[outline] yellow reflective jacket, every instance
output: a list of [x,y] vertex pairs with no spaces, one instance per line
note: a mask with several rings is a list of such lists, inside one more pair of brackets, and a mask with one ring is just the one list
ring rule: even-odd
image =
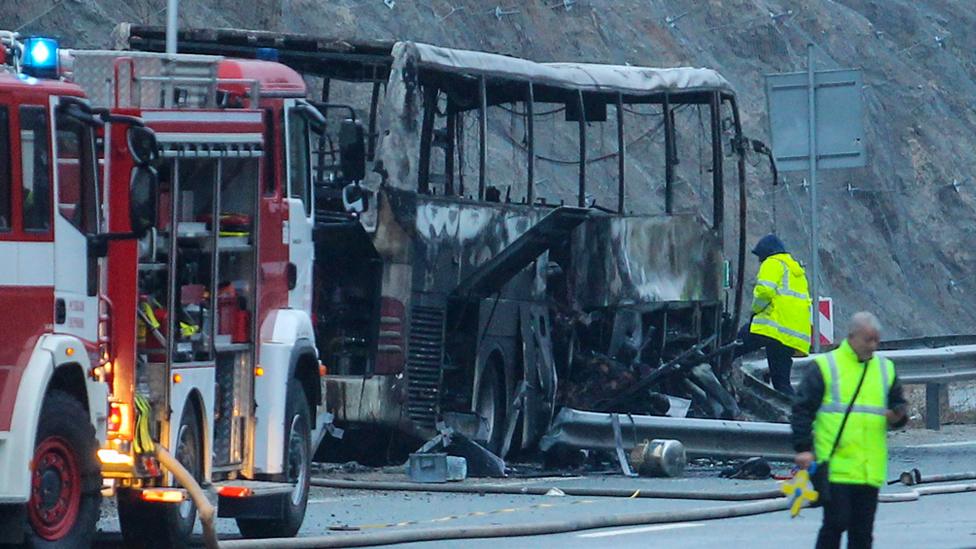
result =
[[[838,349],[816,358],[816,366],[820,369],[824,383],[823,399],[813,424],[814,449],[818,462],[829,461],[829,481],[833,483],[866,485],[880,487],[886,482],[887,456],[887,424],[888,394],[895,380],[895,368],[892,361],[875,356],[866,364],[860,362],[845,338]],[[830,454],[848,406],[856,389],[863,372],[864,380],[832,459]]]
[[795,350],[801,356],[809,353],[811,334],[811,302],[804,270],[788,253],[778,253],[764,259],[759,270],[753,298],[752,311],[755,315],[751,323],[750,332],[772,338]]

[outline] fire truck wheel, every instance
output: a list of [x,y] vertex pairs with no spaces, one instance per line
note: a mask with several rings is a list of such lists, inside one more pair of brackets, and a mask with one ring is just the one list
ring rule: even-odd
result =
[[31,492],[27,510],[29,528],[27,546],[37,548],[70,547],[86,547],[91,546],[100,510],[101,490],[100,466],[96,454],[97,446],[94,429],[86,419],[79,424],[78,418],[88,418],[88,413],[79,401],[62,391],[52,390],[46,397],[42,406],[31,470]]
[[502,450],[505,427],[505,409],[504,384],[498,361],[490,360],[484,370],[478,392],[478,398],[476,414],[486,422],[485,441],[489,450],[497,454]]
[[297,379],[293,379],[289,382],[286,404],[286,428],[284,436],[285,475],[288,482],[294,483],[294,488],[287,498],[283,519],[237,519],[238,528],[243,536],[249,538],[292,537],[299,531],[305,516],[311,476],[311,424],[309,404],[304,391]]
[[[170,503],[148,503],[140,500],[138,493],[120,490],[118,498],[118,512],[125,547],[150,548],[181,548],[189,546],[191,536],[196,517],[196,508],[189,499],[177,505]],[[179,426],[177,444],[174,456],[199,482],[201,478],[201,441],[198,417],[195,407],[188,405],[184,412]]]

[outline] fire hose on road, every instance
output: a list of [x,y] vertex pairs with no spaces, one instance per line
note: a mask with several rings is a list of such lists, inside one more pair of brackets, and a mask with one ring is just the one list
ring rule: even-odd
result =
[[899,478],[888,482],[889,485],[900,483],[908,486],[963,480],[976,480],[976,472],[970,471],[944,474],[926,475],[923,476],[920,470],[916,468],[909,471],[905,471],[900,474]]
[[238,540],[222,542],[220,547],[261,549],[282,548],[308,548],[357,547],[444,540],[532,536],[563,533],[605,528],[721,519],[747,516],[786,510],[789,505],[788,499],[780,498],[755,501],[736,505],[677,511],[665,511],[608,515],[568,520],[547,521],[512,525],[498,525],[430,528],[363,534],[352,534],[289,539]]
[[[448,485],[444,484],[435,485],[404,482],[381,482],[316,479],[310,480],[313,486],[341,489],[349,489],[387,491],[412,491],[448,493],[509,495],[529,495],[542,496],[547,494],[551,488],[547,487],[506,486],[497,484]],[[670,499],[721,501],[750,501],[782,497],[782,493],[777,489],[745,491],[735,491],[709,492],[682,490],[607,488],[564,487],[559,490],[567,496]]]
[[[235,540],[222,542],[219,547],[245,549],[358,547],[461,539],[514,537],[556,534],[604,528],[724,519],[770,513],[788,509],[791,503],[779,491],[767,490],[750,492],[740,491],[693,493],[697,497],[688,499],[705,499],[729,501],[760,500],[726,506],[674,511],[663,511],[609,515],[567,520],[545,521],[524,524],[429,528],[359,534],[345,534],[289,539]],[[463,493],[482,493],[524,495],[537,495],[546,493],[548,488],[508,487],[495,485],[421,486],[396,482],[365,482],[313,479],[312,485],[349,489],[402,491],[405,484],[415,491]],[[906,492],[882,494],[879,499],[882,504],[915,501],[924,496],[976,491],[976,482],[936,486],[920,487]],[[633,490],[560,488],[564,494],[616,497],[675,497],[693,494],[689,492],[661,490]]]
[[206,549],[216,549],[221,546],[218,540],[214,523],[215,509],[208,499],[204,491],[196,480],[175,457],[160,445],[155,444],[155,454],[161,465],[170,471],[176,480],[189,494],[196,507],[203,531],[204,542]]

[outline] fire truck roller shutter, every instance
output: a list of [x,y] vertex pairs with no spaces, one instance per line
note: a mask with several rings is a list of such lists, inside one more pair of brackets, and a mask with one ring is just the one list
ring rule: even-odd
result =
[[312,367],[315,375],[314,393],[304,388],[310,402],[311,424],[313,428],[312,440],[316,440],[318,426],[315,413],[316,406],[321,399],[321,389],[318,374],[318,354],[314,345],[314,337],[309,316],[303,311],[292,309],[282,309],[270,313],[262,324],[258,363],[263,369],[263,375],[255,378],[256,426],[254,453],[255,469],[258,473],[276,475],[283,472],[283,450],[282,445],[288,382],[294,377],[302,375],[306,368]]
[[20,381],[11,422],[12,429],[6,439],[0,439],[0,503],[21,503],[27,501],[30,493],[30,477],[28,473],[45,395],[52,389],[52,379],[57,389],[76,398],[88,414],[99,446],[105,441],[107,405],[90,407],[89,403],[106,403],[108,391],[106,384],[92,380],[87,374],[90,368],[89,358],[81,341],[71,336],[57,335],[45,335],[39,339]]

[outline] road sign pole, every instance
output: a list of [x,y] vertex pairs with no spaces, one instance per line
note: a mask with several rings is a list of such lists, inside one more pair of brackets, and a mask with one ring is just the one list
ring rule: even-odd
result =
[[810,243],[811,266],[812,332],[812,343],[814,352],[819,352],[820,348],[819,310],[819,290],[818,286],[819,270],[818,246],[819,238],[817,203],[817,167],[816,98],[815,76],[813,43],[808,43],[807,50],[808,111],[809,145],[809,182],[811,238]]
[[167,0],[166,33],[166,54],[177,54],[178,8],[179,0]]
[[818,181],[817,174],[820,169],[848,169],[866,166],[866,141],[863,126],[862,71],[853,69],[816,70],[814,46],[811,42],[807,47],[807,64],[806,71],[766,75],[767,102],[775,162],[780,173],[808,171],[810,199],[810,239],[809,262],[806,266],[811,285],[811,346],[816,352],[821,349],[821,325],[817,306],[820,294]]

